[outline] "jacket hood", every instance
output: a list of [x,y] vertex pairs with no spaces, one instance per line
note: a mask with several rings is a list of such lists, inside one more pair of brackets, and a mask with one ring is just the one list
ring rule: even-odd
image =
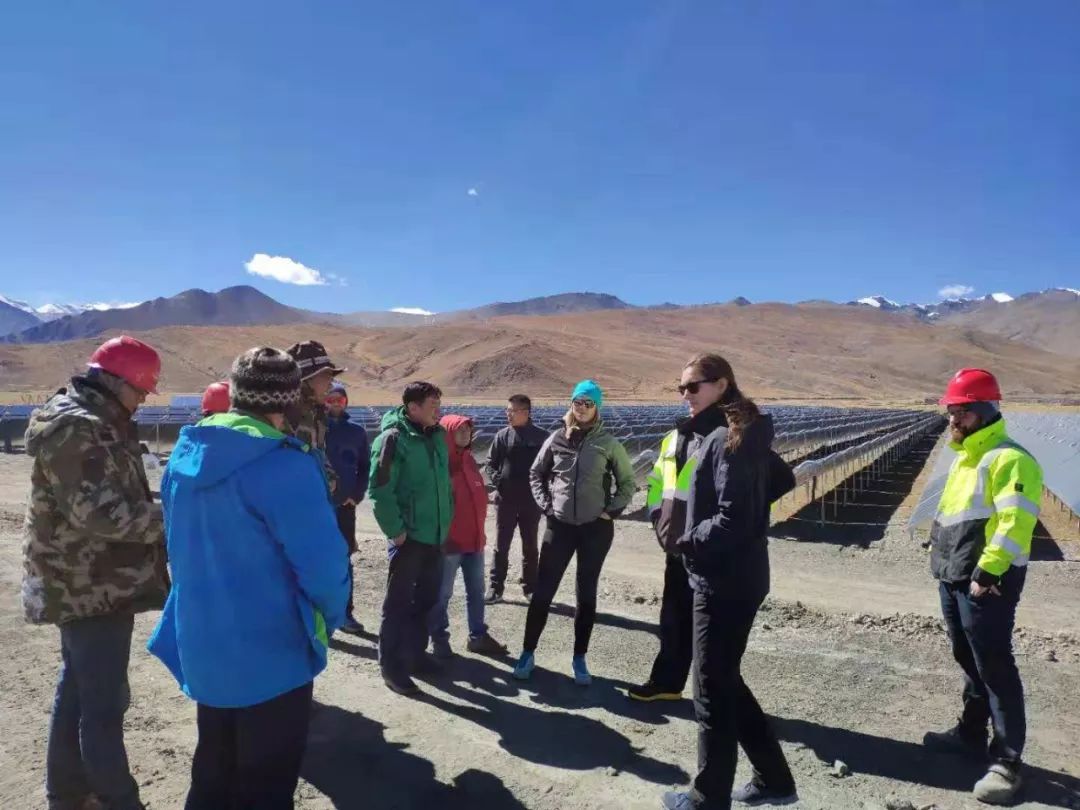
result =
[[170,474],[175,477],[183,477],[193,480],[197,488],[206,488],[214,486],[248,465],[287,444],[292,444],[299,448],[303,446],[299,441],[288,436],[256,418],[240,413],[231,412],[211,416],[194,426],[184,427],[168,463]]
[[457,469],[465,453],[470,451],[472,443],[463,448],[458,446],[455,440],[454,434],[456,430],[465,425],[473,426],[473,420],[465,416],[453,414],[442,416],[439,423],[445,432],[444,436],[448,450],[451,470]]
[[762,414],[753,421],[744,431],[740,448],[757,452],[764,452],[769,450],[775,437],[775,432],[772,415]]
[[84,418],[88,412],[107,424],[127,430],[131,424],[131,415],[113,394],[85,377],[74,377],[71,382],[71,390],[62,389],[47,401],[45,405],[32,413],[25,438],[27,455],[36,456],[44,442],[52,435],[72,422]]

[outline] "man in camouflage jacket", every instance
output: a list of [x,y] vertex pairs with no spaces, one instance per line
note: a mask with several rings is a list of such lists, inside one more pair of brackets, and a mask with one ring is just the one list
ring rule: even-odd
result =
[[90,807],[94,796],[112,810],[141,809],[138,787],[129,771],[123,736],[123,718],[129,702],[127,673],[135,612],[160,609],[169,591],[161,510],[152,500],[132,414],[156,385],[161,363],[154,349],[129,337],[111,339],[94,353],[87,374],[75,378],[32,415],[26,438],[27,453],[34,459],[25,529],[23,603],[28,622],[60,626],[62,662],[48,741],[46,788],[49,810]]

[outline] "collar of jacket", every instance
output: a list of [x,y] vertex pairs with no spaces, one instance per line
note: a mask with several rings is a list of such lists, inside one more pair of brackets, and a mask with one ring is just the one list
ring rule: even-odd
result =
[[121,402],[117,394],[108,387],[103,380],[80,375],[72,378],[71,383],[74,392],[72,398],[114,425],[126,427],[131,424],[133,415]]
[[686,435],[700,435],[707,436],[719,427],[726,427],[728,423],[722,408],[719,403],[715,403],[696,415],[681,419],[676,425],[676,430],[680,433]]
[[960,443],[950,441],[950,447],[959,453],[963,453],[968,459],[977,460],[988,451],[995,447],[1007,438],[1005,422],[1000,416],[995,421],[968,436]]

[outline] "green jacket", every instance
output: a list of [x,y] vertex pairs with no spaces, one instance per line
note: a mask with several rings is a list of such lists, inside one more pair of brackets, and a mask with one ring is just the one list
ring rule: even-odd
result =
[[368,495],[374,507],[374,515],[383,533],[391,540],[404,532],[410,540],[440,546],[446,540],[453,515],[453,503],[447,447],[443,429],[440,425],[423,432],[406,417],[404,406],[383,414],[380,433],[372,445]]

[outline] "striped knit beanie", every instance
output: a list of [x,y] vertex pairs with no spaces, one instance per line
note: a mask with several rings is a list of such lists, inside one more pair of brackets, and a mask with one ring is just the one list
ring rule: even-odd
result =
[[247,351],[236,358],[231,371],[231,386],[232,408],[257,414],[285,413],[287,409],[299,403],[301,394],[301,373],[296,361],[286,353],[271,347],[257,347]]

